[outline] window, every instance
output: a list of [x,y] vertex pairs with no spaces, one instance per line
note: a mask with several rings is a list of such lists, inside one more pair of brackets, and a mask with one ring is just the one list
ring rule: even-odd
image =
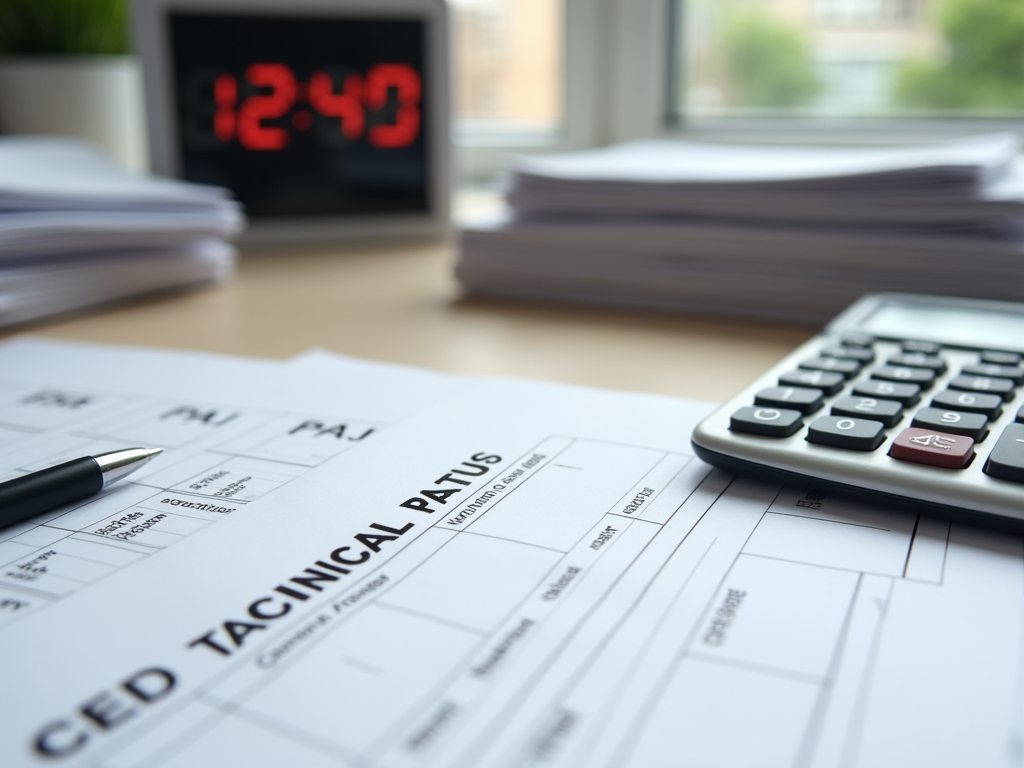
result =
[[474,132],[530,135],[552,137],[559,130],[562,118],[562,0],[451,0],[454,74],[454,117],[461,136],[470,135]]
[[454,136],[457,147],[457,180],[485,181],[507,165],[509,153],[583,148],[601,143],[601,121],[597,116],[597,89],[605,52],[602,4],[593,0],[449,0],[453,66]]
[[681,122],[728,118],[819,118],[1002,119],[1024,115],[1024,5],[1004,0],[675,0],[676,87],[672,95],[672,117]]
[[876,142],[912,142],[1016,126],[1024,111],[1024,4],[1014,0],[557,0],[451,0],[457,91],[456,131],[461,179],[486,180],[507,164],[508,153],[575,149],[643,137],[683,135],[718,140]]

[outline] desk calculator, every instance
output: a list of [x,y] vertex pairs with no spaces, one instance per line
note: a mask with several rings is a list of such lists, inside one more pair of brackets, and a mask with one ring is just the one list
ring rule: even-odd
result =
[[912,510],[1024,530],[1024,380],[1024,304],[950,298],[910,294],[872,294],[861,299],[833,320],[819,335],[808,341],[697,426],[691,440],[698,457],[725,470],[835,491]]

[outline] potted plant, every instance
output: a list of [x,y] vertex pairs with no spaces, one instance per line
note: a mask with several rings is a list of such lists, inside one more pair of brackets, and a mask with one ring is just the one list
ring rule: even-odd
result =
[[114,161],[131,170],[145,170],[146,154],[141,79],[136,59],[128,54],[127,0],[0,0],[0,132],[7,134],[55,134],[76,136],[90,141]]

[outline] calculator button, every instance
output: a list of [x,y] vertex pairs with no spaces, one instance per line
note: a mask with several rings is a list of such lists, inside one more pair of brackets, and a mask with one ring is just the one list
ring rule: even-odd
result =
[[938,354],[942,348],[939,344],[932,342],[909,340],[903,341],[901,347],[906,352],[918,352],[930,355]]
[[1024,380],[1024,368],[1017,366],[1010,366],[993,364],[966,365],[961,372],[965,375],[970,375],[986,377],[1005,378],[1012,380],[1014,384],[1019,386]]
[[894,440],[889,452],[890,456],[897,459],[951,469],[964,469],[974,456],[974,442],[970,437],[951,434],[940,431],[910,427],[903,430]]
[[798,410],[750,406],[739,409],[730,418],[730,430],[772,437],[787,437],[792,435],[804,425],[802,415]]
[[881,422],[887,427],[893,427],[903,416],[903,407],[898,401],[881,399],[872,397],[844,397],[837,400],[832,404],[831,413],[836,416],[849,416],[870,418]]
[[871,348],[861,347],[851,347],[837,346],[823,349],[820,354],[826,357],[831,357],[856,360],[862,363],[867,363],[872,362],[875,358],[874,352]]
[[906,406],[915,405],[920,399],[920,387],[916,384],[910,384],[876,380],[868,380],[856,383],[852,388],[851,393],[858,396],[876,397],[895,400]]
[[982,414],[961,412],[929,407],[918,409],[910,425],[917,428],[942,431],[952,434],[968,436],[977,443],[982,442],[988,434],[988,418]]
[[817,357],[801,362],[798,367],[807,370],[818,370],[834,372],[842,374],[848,377],[858,372],[862,366],[860,362],[855,360],[830,357]]
[[954,378],[948,382],[948,388],[963,391],[984,392],[998,395],[1006,399],[1011,398],[1014,387],[1012,379],[981,377],[969,375],[962,375]]
[[862,418],[852,418],[844,416],[821,416],[809,425],[806,440],[812,443],[860,451],[872,451],[879,447],[885,439],[883,422]]
[[928,355],[921,353],[914,352],[894,355],[888,358],[887,363],[892,366],[902,366],[929,369],[937,374],[941,374],[945,372],[947,368],[946,361],[940,357],[933,355]]
[[929,386],[934,380],[936,376],[935,372],[924,368],[914,368],[902,366],[880,366],[871,370],[870,375],[871,379],[912,383],[922,386]]
[[836,394],[842,387],[846,379],[844,375],[839,373],[815,370],[799,370],[784,374],[779,379],[779,386],[803,386],[821,389],[828,396]]
[[1004,430],[994,446],[983,471],[993,477],[1020,482],[1024,482],[1024,424],[1010,424]]
[[858,332],[845,332],[839,338],[839,344],[848,347],[871,347],[875,342],[875,338],[869,334]]
[[966,412],[982,414],[991,419],[997,418],[1002,413],[1002,398],[998,395],[970,392],[961,392],[949,390],[944,390],[935,394],[931,402],[931,406]]
[[980,362],[985,363],[1003,365],[1017,365],[1024,361],[1024,356],[1018,353],[995,351],[986,351],[981,353],[980,358]]
[[818,389],[799,387],[773,387],[760,390],[755,396],[755,405],[772,406],[778,408],[791,408],[799,411],[804,414],[812,413],[820,409],[823,404],[824,392]]
[[1014,420],[1018,423],[1024,423],[1024,405],[1018,411]]

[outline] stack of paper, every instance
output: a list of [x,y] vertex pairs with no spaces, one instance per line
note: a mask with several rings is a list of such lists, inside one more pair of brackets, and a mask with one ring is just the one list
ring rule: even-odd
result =
[[86,307],[137,294],[222,279],[231,273],[235,250],[223,240],[240,232],[245,219],[226,190],[163,179],[130,175],[115,167],[89,146],[76,140],[32,137],[8,137],[0,140],[0,325],[8,325]]
[[497,217],[464,225],[458,276],[470,292],[820,323],[866,291],[893,290],[1020,300],[1024,295],[1024,226],[1024,169],[1015,159],[1018,144],[1012,136],[994,135],[923,147],[898,149],[749,147],[664,141],[638,142],[572,154],[518,159],[507,184],[508,211]]

